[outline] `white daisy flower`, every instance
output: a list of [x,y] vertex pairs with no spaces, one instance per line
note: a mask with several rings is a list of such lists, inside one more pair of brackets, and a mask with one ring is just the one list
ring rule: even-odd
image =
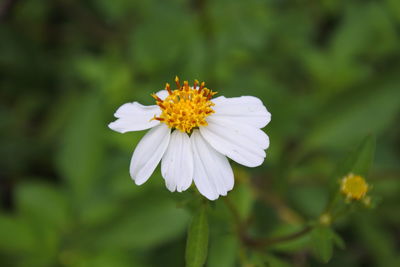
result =
[[216,93],[206,87],[203,81],[200,85],[196,79],[192,88],[186,81],[181,85],[177,76],[175,80],[178,89],[172,91],[168,82],[165,89],[152,95],[156,100],[156,105],[145,106],[136,102],[123,104],[113,115],[118,119],[108,125],[112,130],[122,133],[150,129],[141,140],[134,151],[130,165],[130,175],[137,185],[141,185],[147,181],[161,160],[161,171],[167,187],[171,192],[177,191],[181,192],[189,188],[193,180],[200,193],[210,200],[216,200],[220,195],[224,196],[234,187],[234,175],[227,157],[240,164],[249,167],[256,167],[262,164],[266,155],[265,151],[269,146],[269,138],[261,129],[270,122],[271,116],[259,98],[251,96],[245,96],[230,98],[222,96],[212,99]]

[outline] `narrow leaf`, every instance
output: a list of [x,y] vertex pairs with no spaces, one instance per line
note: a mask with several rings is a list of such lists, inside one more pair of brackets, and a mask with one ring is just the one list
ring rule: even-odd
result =
[[94,93],[80,99],[80,105],[75,114],[71,115],[71,120],[67,125],[63,139],[63,143],[58,155],[57,162],[58,167],[61,174],[76,195],[80,197],[85,197],[88,191],[92,189],[93,185],[101,174],[101,166],[103,165],[104,145],[102,138],[104,131],[106,131],[106,124],[103,120],[100,106],[102,104],[100,98]]
[[373,161],[375,150],[375,145],[376,141],[374,136],[368,136],[362,143],[359,148],[356,156],[355,161],[352,167],[352,172],[360,175],[367,176],[368,173],[371,167]]
[[33,232],[28,222],[13,217],[0,214],[0,250],[4,253],[18,253],[31,251],[34,249],[36,240]]
[[[210,245],[209,254],[207,262],[207,267],[227,267],[234,266],[238,254],[239,244],[236,236],[230,234],[226,234],[222,235],[218,233],[218,234],[213,235],[214,232],[212,232],[210,238]],[[221,253],[222,250],[225,253]]]
[[333,251],[333,236],[332,231],[329,227],[323,226],[317,226],[313,231],[311,235],[311,240],[314,253],[318,259],[319,259],[323,262],[326,263],[331,259]]
[[207,212],[207,206],[208,205],[204,204],[193,218],[193,219],[189,227],[188,234],[186,249],[186,267],[200,267],[204,265],[207,257],[208,243],[209,234]]
[[333,239],[333,240],[335,244],[335,245],[341,249],[345,249],[346,247],[345,243],[341,236],[339,236],[336,232],[332,231],[333,237],[332,235]]
[[367,136],[362,142],[356,150],[350,153],[341,166],[338,171],[337,177],[341,177],[349,173],[353,173],[359,175],[366,176],[371,168],[374,156],[375,150],[375,142],[376,144],[375,136]]

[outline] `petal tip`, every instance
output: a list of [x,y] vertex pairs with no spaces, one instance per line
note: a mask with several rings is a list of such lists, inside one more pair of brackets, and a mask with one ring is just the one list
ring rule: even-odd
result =
[[107,125],[109,129],[113,130],[114,131],[121,132],[116,125],[116,121],[112,121],[114,122],[111,122]]
[[133,178],[131,174],[131,176],[134,182],[137,186],[140,186],[145,183],[145,180],[141,179]]
[[217,200],[219,197],[219,195],[215,196],[208,196],[204,195],[208,200],[213,201]]

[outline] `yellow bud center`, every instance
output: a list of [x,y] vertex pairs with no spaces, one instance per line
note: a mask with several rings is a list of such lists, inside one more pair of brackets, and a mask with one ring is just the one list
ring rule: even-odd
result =
[[161,108],[162,112],[160,116],[153,118],[167,124],[170,128],[174,128],[183,132],[190,133],[194,127],[205,126],[207,125],[206,117],[215,112],[211,107],[215,105],[210,100],[216,93],[205,87],[204,86],[204,82],[199,85],[198,81],[196,80],[193,87],[189,86],[187,81],[184,82],[183,86],[180,86],[179,79],[177,76],[175,81],[179,89],[171,90],[169,85],[167,82],[166,89],[169,94],[164,100],[161,99],[155,95],[152,96],[156,99],[157,105]]
[[366,182],[363,177],[359,176],[360,175],[349,174],[342,179],[341,184],[341,192],[349,199],[359,200],[363,198],[366,194],[369,188],[368,184]]

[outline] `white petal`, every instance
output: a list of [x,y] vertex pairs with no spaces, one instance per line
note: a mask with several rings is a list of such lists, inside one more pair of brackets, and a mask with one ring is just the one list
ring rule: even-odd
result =
[[123,105],[115,112],[114,116],[118,118],[116,121],[112,122],[108,125],[111,129],[118,132],[123,133],[131,131],[138,131],[148,129],[153,127],[159,124],[160,122],[156,120],[150,120],[155,116],[160,115],[161,111],[157,105],[147,106],[142,105],[137,102],[127,103]]
[[260,99],[252,96],[246,96],[230,98],[226,98],[223,96],[211,100],[216,105],[212,108],[216,112],[209,117],[222,117],[229,118],[235,121],[248,124],[258,128],[263,128],[270,122],[271,118],[271,114],[267,110]]
[[194,182],[200,193],[211,200],[215,200],[221,195],[226,195],[228,191],[232,190],[234,183],[233,171],[226,157],[219,153],[208,144],[201,135],[198,130],[194,130],[190,138],[192,146],[194,163]]
[[193,178],[193,155],[190,142],[190,139],[188,135],[176,129],[171,135],[170,141],[167,149],[162,159],[161,167],[162,175],[165,179],[167,188],[172,192],[176,190],[179,192],[181,192],[189,188],[192,182]]
[[170,130],[167,125],[163,124],[158,125],[160,126],[155,127],[148,132],[141,140],[137,146],[134,152],[131,160],[130,169],[130,175],[137,185],[140,185],[147,181],[157,166],[165,152],[169,143],[170,137]]
[[265,150],[269,145],[269,138],[263,131],[247,124],[241,124],[232,122],[222,118],[209,118],[207,126],[200,127],[200,131],[202,135],[212,147],[222,154],[227,156],[242,165],[250,167],[255,167],[262,164],[266,155]]
[[167,90],[161,90],[156,93],[156,94],[160,99],[164,100],[169,94]]
[[208,117],[208,123],[215,124],[219,126],[223,126],[226,130],[224,131],[228,134],[235,133],[233,134],[238,134],[250,140],[256,144],[265,151],[269,146],[269,138],[266,133],[262,130],[250,125],[243,123],[238,123],[235,121],[230,120],[230,118],[222,117]]

